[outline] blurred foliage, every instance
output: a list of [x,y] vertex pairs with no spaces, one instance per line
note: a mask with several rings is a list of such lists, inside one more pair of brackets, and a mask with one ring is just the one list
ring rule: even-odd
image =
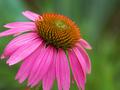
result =
[[[93,51],[88,51],[92,61],[92,71],[91,75],[88,75],[87,80],[86,86],[86,90],[120,90],[120,45],[120,0],[0,0],[0,32],[4,30],[3,25],[10,22],[27,20],[21,15],[21,11],[27,10],[31,10],[38,13],[51,12],[63,14],[69,17],[79,25],[83,38],[90,42],[93,48]],[[17,71],[19,67],[19,65],[17,65],[10,67],[6,65],[5,60],[4,60],[0,62],[0,90],[25,90],[26,87],[26,83],[20,85],[14,78]],[[0,53],[1,55],[5,46],[12,38],[13,37],[7,37],[3,38],[0,38]],[[71,90],[77,90],[77,88],[75,84],[71,86]],[[57,86],[55,83],[54,88],[54,90],[57,90]]]

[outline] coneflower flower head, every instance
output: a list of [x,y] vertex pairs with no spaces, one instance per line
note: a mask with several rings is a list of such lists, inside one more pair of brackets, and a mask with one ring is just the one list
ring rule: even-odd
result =
[[43,14],[42,17],[42,19],[39,19],[35,21],[36,25],[39,35],[44,39],[47,44],[50,44],[57,48],[67,49],[68,48],[72,48],[76,43],[77,42],[78,42],[80,38],[80,34],[79,30],[80,31],[78,27],[75,24],[75,23],[68,18],[62,15],[54,14]]
[[42,82],[43,90],[51,90],[54,80],[57,80],[58,86],[58,90],[69,90],[70,88],[70,68],[71,66],[72,75],[74,78],[79,89],[82,88],[82,90],[85,90],[86,74],[91,72],[91,64],[90,59],[87,53],[84,48],[89,49],[91,49],[91,46],[81,37],[79,28],[78,27],[74,22],[67,17],[62,15],[57,14],[47,13],[41,15],[34,13],[30,11],[27,11],[23,12],[23,15],[29,19],[33,21],[31,22],[16,22],[10,23],[5,25],[6,28],[11,28],[8,30],[0,33],[0,37],[11,35],[16,36],[6,47],[2,55],[1,56],[2,60],[4,58],[8,58],[7,63],[7,64],[12,65],[13,65],[21,61],[22,61],[22,64],[16,76],[16,78],[21,84],[24,80],[28,79],[28,86],[34,87],[35,86]]

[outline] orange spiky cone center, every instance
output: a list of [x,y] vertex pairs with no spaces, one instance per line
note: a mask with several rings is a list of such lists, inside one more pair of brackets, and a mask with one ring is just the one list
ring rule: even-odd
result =
[[35,21],[38,33],[43,39],[46,43],[48,45],[52,45],[56,48],[61,48],[65,49],[72,48],[81,37],[80,35],[80,31],[76,24],[71,20],[67,17],[62,15],[56,14],[43,14],[42,17],[42,19],[39,19]]

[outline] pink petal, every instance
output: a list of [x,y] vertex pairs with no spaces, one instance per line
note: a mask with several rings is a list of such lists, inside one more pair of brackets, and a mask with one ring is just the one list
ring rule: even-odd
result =
[[37,14],[33,12],[29,11],[24,11],[22,14],[29,19],[33,21],[34,21],[38,19],[40,15]]
[[53,62],[45,76],[43,78],[43,90],[52,90],[52,86],[55,79],[55,63],[57,52],[55,50],[54,55]]
[[17,49],[25,44],[29,42],[33,42],[31,41],[35,39],[39,37],[38,36],[36,33],[26,33],[28,34],[24,34],[17,37],[10,42],[6,47],[3,54],[5,56],[9,56]]
[[[38,84],[39,82],[47,72],[51,64],[53,63],[53,48],[52,47],[49,47],[49,46],[45,49],[45,51],[43,52],[44,53],[44,57],[43,58],[38,58],[38,60],[40,60],[40,61],[37,62],[39,63],[39,66],[37,65],[37,63],[34,64],[34,67],[36,67],[36,65],[38,66],[37,71],[36,73],[34,73],[34,77],[31,79],[29,78],[29,84],[28,85],[31,85],[32,87]],[[41,55],[40,55],[41,56]],[[40,60],[41,59],[41,60]]]
[[68,63],[67,56],[66,56],[64,51],[61,49],[60,50],[59,48],[57,57],[56,62],[56,76],[58,84],[58,89],[60,90],[64,89],[62,90],[69,90],[70,88],[70,71]]
[[76,56],[74,52],[72,51],[68,51],[68,54],[69,58],[72,71],[73,75],[78,87],[79,87],[79,90],[81,86],[82,90],[86,90],[84,89],[85,87],[85,77],[84,72],[80,63],[79,62],[79,61]]
[[16,51],[15,50],[15,54],[14,52],[13,54],[9,59],[7,62],[9,65],[13,65],[19,62],[27,57],[39,47],[42,42],[38,39],[34,40],[33,40],[31,44],[31,42],[26,44],[27,45],[25,45],[21,47]]
[[31,27],[30,25],[30,27],[18,28],[20,27],[16,28],[10,29],[0,33],[0,37],[12,35],[19,33],[21,33],[29,31],[35,31],[36,30],[35,27]]
[[58,90],[62,90],[62,85],[61,76],[60,63],[61,59],[60,61],[60,57],[59,53],[60,55],[59,51],[56,58],[56,76],[58,84]]
[[30,27],[33,28],[31,27],[36,27],[35,24],[36,23],[30,22],[14,22],[12,23],[11,23],[4,25],[4,27],[9,28],[19,28]]
[[36,59],[34,64],[33,65],[33,69],[32,67],[31,73],[29,77],[29,81],[27,82],[31,82],[34,78],[35,75],[38,70],[40,63],[42,63],[42,61],[44,57],[45,54],[49,52],[46,51],[46,49],[45,46],[41,47],[41,52],[40,50],[39,55]]
[[87,71],[88,74],[91,73],[91,62],[89,57],[87,53],[84,49],[85,48],[81,48],[83,47],[79,44],[77,46],[84,59],[86,63]]
[[81,53],[78,48],[74,47],[76,48],[73,48],[73,50],[75,54],[79,61],[79,63],[80,63],[84,73],[85,78],[86,78],[86,74],[87,68],[86,67],[86,63]]
[[91,45],[85,40],[84,39],[80,39],[80,43],[84,48],[88,49],[92,49]]
[[26,78],[30,75],[31,71],[32,68],[36,59],[39,55],[40,50],[41,52],[41,48],[42,44],[40,47],[39,46],[37,50],[34,51],[36,52],[34,52],[29,56],[27,57],[21,66],[16,76],[16,80],[17,78],[21,84],[25,79],[28,79]]

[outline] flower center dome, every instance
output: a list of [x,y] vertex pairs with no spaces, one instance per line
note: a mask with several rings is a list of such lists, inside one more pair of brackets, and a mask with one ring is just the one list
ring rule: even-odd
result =
[[43,39],[46,43],[48,45],[52,45],[57,48],[61,48],[66,49],[73,47],[80,38],[80,31],[76,24],[71,20],[67,17],[62,15],[56,14],[43,14],[42,17],[42,19],[39,19],[35,21],[38,33]]

